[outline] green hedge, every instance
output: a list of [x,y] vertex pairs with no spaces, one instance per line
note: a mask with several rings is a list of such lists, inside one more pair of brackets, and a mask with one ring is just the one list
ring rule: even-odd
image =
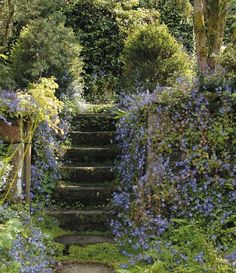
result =
[[104,93],[111,91],[115,88],[117,80],[121,70],[121,65],[119,61],[120,53],[123,47],[123,38],[116,20],[115,14],[109,6],[104,4],[100,1],[92,0],[80,0],[70,7],[66,14],[67,18],[67,25],[72,27],[79,41],[83,47],[82,54],[85,64],[85,70],[86,74],[85,78],[86,88],[85,93],[91,97],[95,97],[97,93],[101,97],[109,95]]
[[124,89],[130,92],[135,92],[138,88],[151,91],[154,91],[158,84],[163,85],[171,85],[178,77],[187,77],[191,76],[191,61],[187,54],[183,50],[182,46],[172,36],[165,25],[160,25],[154,24],[140,27],[133,33],[129,37],[125,46],[123,59],[125,64],[123,75],[123,85]]

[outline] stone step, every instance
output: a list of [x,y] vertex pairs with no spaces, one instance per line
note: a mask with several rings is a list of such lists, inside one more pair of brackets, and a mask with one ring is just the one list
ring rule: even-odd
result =
[[115,131],[115,127],[116,128],[113,116],[109,114],[99,113],[95,113],[91,114],[79,114],[74,117],[72,121],[72,129],[86,132],[105,131]]
[[116,177],[114,167],[109,166],[99,167],[80,167],[68,166],[65,166],[61,167],[61,172],[63,181],[77,183],[81,184],[82,183],[87,183],[96,182],[96,184],[104,183],[113,181]]
[[72,146],[85,146],[83,145],[90,146],[100,146],[109,145],[115,143],[115,132],[113,131],[109,131],[91,132],[87,132],[73,131],[69,133],[71,134],[70,135]]
[[59,222],[61,227],[68,230],[74,231],[78,231],[82,232],[87,231],[106,231],[110,230],[110,222],[112,214],[107,210],[83,210],[63,209],[57,210],[52,210],[48,212],[49,215],[55,217]]
[[80,233],[77,233],[73,234],[68,234],[59,236],[55,238],[55,241],[66,246],[70,246],[77,245],[82,247],[85,246],[110,242],[114,242],[114,238],[113,236],[106,233],[102,233],[94,234],[95,233],[90,234],[84,233],[86,234]]
[[[108,265],[106,265],[102,263],[94,263],[88,262],[90,263],[80,262],[76,261],[78,262],[73,261],[73,262],[68,261],[66,262],[61,262],[57,265],[56,270],[55,272],[66,273],[113,273],[117,272],[114,268]],[[70,253],[66,254],[67,255]]]
[[66,148],[66,151],[64,157],[64,161],[68,163],[69,164],[74,163],[78,166],[83,166],[90,165],[87,163],[98,163],[104,165],[104,163],[108,163],[112,164],[116,157],[118,153],[118,150],[116,146],[113,146],[109,147],[94,147],[90,148],[80,147]]
[[96,185],[85,186],[83,185],[73,185],[61,182],[59,182],[57,187],[56,188],[54,196],[54,200],[59,204],[61,203],[65,205],[70,205],[68,206],[73,207],[79,205],[83,207],[96,206],[103,205],[107,205],[111,198],[112,192],[114,191],[113,187],[107,187]]

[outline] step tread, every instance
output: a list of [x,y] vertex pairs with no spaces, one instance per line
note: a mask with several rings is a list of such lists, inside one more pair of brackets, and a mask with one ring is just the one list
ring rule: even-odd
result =
[[80,131],[74,130],[69,133],[70,134],[81,134],[85,135],[90,134],[88,135],[95,134],[110,135],[112,135],[116,133],[116,131],[109,131],[111,130],[107,131],[91,131],[85,132],[87,131]]
[[86,132],[76,130],[75,131],[71,131],[69,135],[71,139],[71,143],[73,147],[77,146],[90,147],[98,147],[96,146],[103,147],[109,147],[113,145],[116,143],[115,136],[116,135],[115,131],[84,131]]
[[56,237],[55,240],[58,243],[60,243],[68,246],[73,245],[85,246],[89,245],[94,244],[109,242],[113,242],[114,240],[114,236],[110,235],[106,234],[108,233],[100,234],[102,233],[94,234],[80,234],[77,233],[73,234],[67,234]]
[[64,147],[65,150],[76,150],[91,151],[95,150],[102,151],[107,150],[105,151],[110,150],[117,150],[119,149],[115,146],[117,145],[106,145],[108,146],[96,147],[77,147],[79,146],[71,147]]
[[114,166],[94,166],[96,167],[90,166],[83,167],[77,166],[70,166],[64,165],[59,168],[64,169],[69,169],[84,170],[92,170],[107,169],[114,169]]
[[76,114],[75,118],[76,117],[88,117],[86,116],[91,117],[104,117],[115,118],[113,117],[115,116],[110,113],[99,113],[95,112],[97,113],[80,113]]
[[111,211],[107,210],[95,209],[56,209],[52,209],[48,211],[48,213],[53,215],[62,214],[69,214],[92,215],[96,215],[111,214]]
[[85,167],[75,166],[71,166],[63,165],[59,168],[62,169],[78,170],[92,171],[95,170],[101,170],[110,169],[114,170],[116,168],[113,166],[94,166],[96,167],[90,166]]
[[55,188],[57,189],[61,189],[59,190],[65,189],[77,191],[80,190],[78,191],[97,190],[108,190],[113,187],[98,186],[94,186],[90,185],[87,186],[83,185],[69,185],[61,184],[63,185],[59,185]]

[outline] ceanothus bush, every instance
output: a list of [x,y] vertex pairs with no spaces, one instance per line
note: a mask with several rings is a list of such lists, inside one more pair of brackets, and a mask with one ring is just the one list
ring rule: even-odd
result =
[[[226,85],[219,86],[212,92],[199,87],[196,82],[195,86],[190,86],[180,79],[174,88],[158,87],[153,94],[145,93],[137,95],[121,97],[122,103],[121,107],[125,113],[121,118],[117,130],[117,139],[121,148],[121,159],[118,167],[121,179],[121,191],[114,193],[114,203],[116,207],[116,216],[112,223],[113,230],[118,240],[124,245],[128,243],[135,251],[139,249],[148,249],[153,238],[160,237],[173,223],[173,219],[183,219],[198,222],[218,244],[220,248],[228,246],[235,238],[236,199],[235,160],[235,129],[235,90]],[[152,131],[147,127],[148,115],[155,115],[155,120]],[[152,171],[149,175],[147,160],[150,149],[152,153]]]

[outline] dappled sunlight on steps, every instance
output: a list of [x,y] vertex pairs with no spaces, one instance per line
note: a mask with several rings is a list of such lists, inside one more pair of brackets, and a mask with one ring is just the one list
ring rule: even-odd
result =
[[71,147],[65,148],[65,153],[61,169],[62,181],[59,181],[54,196],[56,203],[56,208],[51,209],[50,214],[54,216],[59,220],[61,227],[75,232],[98,231],[105,231],[109,230],[109,223],[111,216],[110,207],[109,203],[111,198],[112,192],[115,191],[115,175],[114,164],[118,151],[114,140],[115,132],[115,127],[114,120],[111,115],[105,113],[89,114],[80,114],[75,117],[72,122],[72,130],[70,134],[71,143]]

